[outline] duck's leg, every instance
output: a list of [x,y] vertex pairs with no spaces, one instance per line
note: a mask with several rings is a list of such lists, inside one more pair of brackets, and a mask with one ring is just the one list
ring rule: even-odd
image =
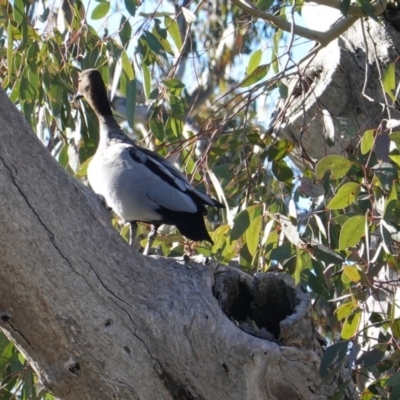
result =
[[152,228],[148,236],[148,241],[146,246],[143,252],[144,255],[148,255],[151,248],[157,235],[157,231],[159,227],[159,225],[152,225]]
[[130,237],[129,244],[135,248],[137,251],[138,246],[137,239],[136,241],[137,226],[137,222],[130,222]]

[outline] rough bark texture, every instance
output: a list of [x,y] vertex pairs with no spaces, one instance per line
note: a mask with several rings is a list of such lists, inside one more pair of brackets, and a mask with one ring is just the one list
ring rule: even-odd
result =
[[[400,112],[397,106],[387,107],[391,102],[390,98],[386,101],[382,85],[382,75],[389,63],[396,61],[400,53],[400,35],[394,25],[384,20],[381,25],[372,20],[363,20],[365,40],[360,19],[348,32],[322,50],[313,61],[303,66],[304,72],[301,78],[292,80],[291,87],[294,91],[279,119],[277,126],[280,135],[299,144],[294,160],[300,169],[304,169],[304,160],[317,161],[329,154],[340,154],[347,150],[351,151],[351,144],[358,141],[365,130],[378,127],[383,118],[400,119]],[[389,141],[385,133],[377,137],[376,147],[378,156],[383,160],[387,159]],[[328,132],[331,118],[335,128],[333,144],[329,145],[323,135]],[[385,19],[391,18],[386,11]],[[363,94],[365,78],[367,83]]]
[[[108,214],[94,195],[76,180],[67,175],[49,155],[2,91],[0,95],[0,300],[0,325],[10,338],[17,343],[31,362],[46,386],[60,399],[209,399],[329,399],[342,379],[347,379],[345,375],[323,383],[317,374],[322,350],[315,333],[308,296],[288,279],[277,275],[250,277],[237,270],[215,265],[179,264],[175,260],[145,257],[133,251],[111,226]],[[256,335],[258,330],[269,330],[269,340],[253,336],[239,328],[240,319],[247,320]],[[236,312],[232,300],[244,304],[240,317],[229,315]],[[226,289],[227,285],[245,290],[245,294]],[[350,393],[347,398],[356,398]]]

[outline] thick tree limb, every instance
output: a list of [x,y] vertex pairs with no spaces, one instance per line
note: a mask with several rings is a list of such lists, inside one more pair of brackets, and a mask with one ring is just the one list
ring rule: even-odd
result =
[[[0,226],[0,325],[9,337],[17,343],[47,386],[61,399],[244,399],[325,399],[332,395],[340,379],[323,383],[317,374],[322,348],[316,339],[308,296],[284,277],[276,276],[252,278],[239,271],[215,265],[181,264],[171,259],[153,259],[134,252],[110,225],[108,215],[94,195],[62,170],[37,139],[2,90],[0,96]],[[251,324],[255,321],[263,328],[270,329],[271,340],[262,339],[244,332],[222,312],[213,290],[220,301],[233,298],[248,306],[241,316]],[[235,298],[230,291],[222,289],[224,282],[238,282],[231,287],[245,288],[245,298],[239,289]],[[277,293],[287,294],[277,303]]]

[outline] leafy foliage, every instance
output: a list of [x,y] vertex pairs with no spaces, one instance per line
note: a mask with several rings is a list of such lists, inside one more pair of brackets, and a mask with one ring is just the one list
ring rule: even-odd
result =
[[[194,185],[218,198],[228,206],[223,215],[210,213],[208,226],[215,245],[195,244],[191,251],[215,256],[225,264],[237,258],[241,267],[251,272],[278,269],[289,273],[308,290],[314,302],[315,317],[324,336],[333,344],[327,350],[320,366],[320,376],[327,378],[346,363],[353,371],[353,377],[363,389],[362,398],[391,398],[400,392],[398,340],[400,336],[400,319],[395,316],[397,279],[389,276],[398,272],[399,202],[400,132],[390,133],[393,149],[388,157],[394,162],[380,163],[374,151],[374,144],[380,128],[367,130],[351,156],[330,155],[319,161],[314,170],[306,169],[301,177],[290,161],[295,146],[292,142],[274,137],[260,119],[261,100],[276,88],[284,98],[288,96],[287,87],[279,81],[284,75],[281,62],[284,56],[279,47],[286,39],[280,29],[272,30],[245,15],[230,3],[184,6],[171,3],[176,12],[155,9],[138,17],[137,2],[125,0],[121,10],[116,10],[111,1],[101,0],[89,12],[82,1],[64,2],[60,10],[26,0],[0,3],[1,46],[3,59],[0,71],[3,88],[23,114],[39,138],[64,168],[78,179],[85,180],[87,166],[98,142],[96,118],[85,103],[77,104],[73,100],[78,71],[88,68],[98,68],[109,87],[112,100],[123,100],[125,107],[118,108],[118,101],[114,102],[118,118],[123,118],[127,134],[164,155],[173,157]],[[23,357],[4,336],[0,334],[0,399],[52,399],[52,395],[43,392],[37,379]],[[181,255],[189,244],[175,231],[165,227],[153,245],[166,257]],[[396,87],[394,67],[389,65],[383,77],[383,89],[391,97]],[[249,58],[242,72],[228,76],[229,69],[237,67],[238,54]],[[142,225],[139,231],[142,247],[146,244],[149,227]],[[369,302],[381,302],[380,312],[368,312]],[[128,230],[113,220],[115,226],[127,240]],[[285,7],[276,7],[275,14],[286,20]],[[275,7],[270,1],[258,2],[261,9]],[[362,1],[362,7],[371,14],[370,2]],[[344,382],[337,394],[337,399],[348,383]],[[272,70],[277,74],[273,78],[266,80]],[[294,6],[294,11],[301,12],[300,4]],[[371,378],[363,384],[362,375]],[[271,39],[271,49],[266,44],[266,39]]]

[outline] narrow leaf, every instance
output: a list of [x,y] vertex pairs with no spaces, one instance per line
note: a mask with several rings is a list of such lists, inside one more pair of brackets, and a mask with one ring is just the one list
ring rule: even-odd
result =
[[151,131],[154,136],[158,141],[163,142],[164,140],[164,126],[162,121],[158,120],[158,118],[154,117],[153,116],[150,120],[150,123],[149,123]]
[[127,10],[131,16],[135,16],[136,10],[136,8],[138,4],[136,0],[124,0],[125,6]]
[[14,0],[14,7],[13,12],[15,21],[17,22],[17,26],[19,27],[25,18],[25,7],[24,0]]
[[246,87],[251,85],[259,81],[264,78],[267,74],[269,69],[269,65],[265,64],[256,68],[249,76],[245,77],[245,78],[240,85],[240,87]]
[[126,103],[127,116],[126,114],[128,124],[131,129],[135,128],[134,127],[134,120],[136,101],[136,79],[131,79],[127,81],[126,88],[126,98],[127,104]]
[[284,182],[291,183],[294,177],[293,171],[292,170],[287,164],[284,160],[274,160],[272,163],[272,170],[274,174],[278,180]]
[[7,29],[7,52],[8,80],[10,82],[13,69],[13,34],[11,21],[9,21]]
[[260,234],[262,226],[262,216],[257,216],[251,223],[249,227],[246,232],[246,239],[248,250],[253,257],[257,249],[260,239]]
[[132,34],[132,29],[128,19],[126,18],[122,15],[120,24],[119,33],[122,45],[126,48],[130,41]]
[[360,281],[361,280],[361,276],[360,272],[357,268],[357,267],[353,265],[351,266],[347,265],[343,267],[343,272],[351,281],[356,283]]
[[170,34],[179,52],[182,48],[182,42],[180,30],[177,21],[173,19],[168,16],[165,16],[165,25],[169,34]]
[[97,20],[102,18],[106,16],[110,9],[110,3],[108,2],[101,2],[94,8],[92,12],[91,17],[93,20]]
[[381,361],[385,354],[380,350],[376,349],[372,349],[372,350],[364,352],[355,362],[355,365],[361,365],[367,368],[369,368],[376,365]]
[[142,63],[142,68],[144,84],[144,90],[146,98],[147,99],[149,99],[151,91],[151,79],[149,70],[148,66],[144,63]]
[[340,341],[327,348],[322,358],[320,366],[319,373],[322,378],[329,374],[330,370],[341,364],[344,360],[346,356],[349,343],[346,341]]
[[239,239],[245,232],[250,225],[250,223],[249,214],[247,210],[241,211],[243,212],[238,213],[234,219],[234,223],[230,236],[231,241]]
[[352,301],[341,304],[340,307],[339,305],[335,312],[336,314],[336,318],[340,321],[348,317],[352,314],[355,309],[356,306],[353,301]]
[[357,332],[361,319],[361,310],[357,309],[352,315],[348,317],[344,323],[342,328],[341,335],[342,339],[349,340],[355,336]]
[[393,93],[393,89],[394,91],[396,86],[395,77],[395,63],[393,62],[388,65],[384,73],[383,78],[383,86],[386,93],[390,96],[392,100],[395,100],[395,97]]
[[262,56],[262,52],[261,49],[259,49],[252,53],[252,54],[250,57],[246,71],[246,75],[249,75],[253,73],[259,65],[261,61]]
[[130,60],[126,52],[127,51],[122,51],[121,56],[122,69],[126,74],[129,80],[133,80],[135,77],[134,70]]
[[374,130],[368,130],[364,132],[361,142],[361,153],[364,154],[368,153],[372,148],[374,143]]

